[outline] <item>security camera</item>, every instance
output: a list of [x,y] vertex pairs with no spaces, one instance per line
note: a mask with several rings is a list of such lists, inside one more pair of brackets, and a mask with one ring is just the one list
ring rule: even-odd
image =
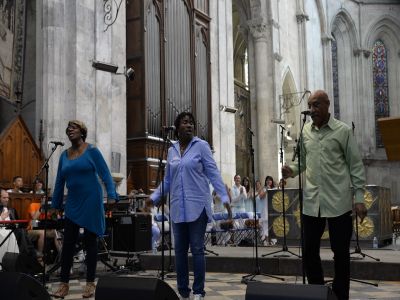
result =
[[134,80],[135,76],[135,72],[133,68],[131,67],[130,67],[126,70],[126,74],[125,74],[129,81],[130,79],[130,81]]

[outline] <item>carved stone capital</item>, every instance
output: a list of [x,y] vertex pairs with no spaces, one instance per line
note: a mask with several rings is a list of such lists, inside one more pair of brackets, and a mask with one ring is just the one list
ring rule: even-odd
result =
[[269,21],[269,25],[270,25],[277,29],[280,29],[280,25],[279,22],[275,21],[277,20],[272,19]]
[[283,58],[279,53],[275,52],[274,55],[275,60],[279,62],[281,62]]
[[362,50],[361,48],[354,48],[353,51],[353,55],[355,56],[359,56],[361,54]]
[[296,19],[298,24],[300,24],[306,21],[309,21],[309,17],[306,13],[302,12],[297,14],[296,15]]
[[362,51],[365,58],[369,58],[370,54],[371,54],[371,50],[365,49],[362,50]]
[[360,56],[358,55],[363,54],[365,58],[369,58],[369,57],[371,53],[372,52],[368,49],[362,48],[357,48],[353,49],[353,52],[354,56]]
[[323,44],[326,44],[332,41],[333,41],[333,37],[329,35],[325,34],[323,34],[321,38]]
[[259,18],[255,19],[252,19],[247,21],[248,28],[254,39],[259,40],[267,40],[267,24],[264,19],[265,18]]

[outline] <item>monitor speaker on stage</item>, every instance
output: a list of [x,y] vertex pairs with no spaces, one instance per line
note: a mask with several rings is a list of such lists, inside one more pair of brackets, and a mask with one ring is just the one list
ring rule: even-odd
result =
[[26,253],[22,252],[23,253],[6,252],[2,259],[2,267],[4,271],[9,272],[20,272],[28,274],[36,274],[42,272],[42,267],[39,263],[36,258],[31,256]]
[[161,280],[156,278],[134,277],[124,277],[111,276],[107,277],[101,277],[98,281],[95,294],[95,300],[111,300],[115,299],[134,300],[179,300],[179,298],[173,289],[168,284]]
[[27,275],[22,273],[12,272],[0,272],[0,284],[2,288],[0,294],[2,299],[7,299],[30,300],[52,300],[46,289],[35,279]]
[[249,282],[247,286],[245,300],[273,300],[271,299],[287,300],[337,300],[337,298],[329,286],[319,285],[288,284],[271,283],[257,282]]
[[112,247],[114,251],[136,252],[147,251],[152,249],[151,241],[152,233],[152,229],[151,214],[143,213],[137,213],[135,214],[124,215],[113,217],[113,220]]

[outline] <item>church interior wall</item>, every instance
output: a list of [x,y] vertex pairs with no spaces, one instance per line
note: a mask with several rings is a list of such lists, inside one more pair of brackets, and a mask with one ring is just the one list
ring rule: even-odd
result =
[[[37,102],[37,107],[41,107],[41,111],[37,113],[36,124],[43,118],[44,122],[44,146],[51,140],[60,140],[66,143],[66,148],[69,143],[65,133],[67,121],[73,119],[79,119],[86,123],[88,130],[87,142],[92,143],[99,148],[110,168],[113,173],[119,173],[117,177],[126,177],[126,77],[94,69],[91,64],[93,60],[114,64],[119,67],[118,72],[123,73],[126,59],[125,50],[125,3],[123,3],[115,23],[105,31],[104,10],[102,3],[95,1],[71,1],[61,2],[49,0],[45,2],[37,4],[38,18],[37,42],[36,79],[36,98],[41,100]],[[58,149],[51,160],[50,167],[50,186],[53,185],[61,149]],[[120,193],[126,194],[126,182],[124,178],[118,189]],[[112,158],[117,156],[119,163],[117,167]]]
[[[288,1],[272,2],[269,7],[259,8],[260,14],[268,15],[271,35],[268,41],[274,52],[265,55],[274,55],[274,65],[277,69],[274,85],[278,95],[281,94],[287,70],[290,69],[296,90],[302,89],[302,82],[308,90],[325,89],[333,100],[333,87],[331,63],[331,42],[334,34],[338,43],[340,100],[340,119],[351,126],[354,121],[356,138],[359,144],[366,167],[367,183],[391,187],[394,198],[398,198],[394,180],[389,178],[394,174],[398,178],[398,166],[386,161],[384,149],[375,149],[375,140],[374,133],[375,129],[372,82],[372,57],[369,52],[371,47],[366,41],[366,34],[371,34],[374,24],[378,24],[379,20],[384,19],[396,20],[389,24],[386,20],[387,28],[394,28],[400,14],[400,6],[395,4],[391,5],[379,4],[371,5],[371,1],[364,2],[352,1],[327,1],[311,0],[297,3],[299,7],[290,6]],[[389,45],[392,57],[388,57],[389,73],[389,86],[391,115],[398,114],[400,102],[398,98],[400,94],[398,90],[399,74],[398,60],[400,48],[395,38],[389,38],[387,31],[382,37],[391,40]],[[256,115],[258,111],[257,102],[255,65],[259,62],[254,51],[254,40],[250,34],[248,40],[249,74],[249,83],[252,114]],[[299,12],[302,7],[308,19],[305,23],[306,52],[303,57],[299,51],[302,42],[299,35],[299,24],[296,24],[296,16]],[[302,62],[306,64],[306,74],[302,74],[301,67]],[[252,126],[259,130],[256,120],[252,117]],[[259,1],[249,1],[249,6],[255,5]],[[280,55],[280,61],[276,60],[276,54]],[[332,103],[330,112],[334,112]],[[277,148],[275,153],[271,153],[272,158],[277,152]],[[268,9],[272,9],[272,13],[268,13]]]
[[387,161],[384,148],[376,148],[374,98],[372,71],[372,48],[375,41],[379,38],[384,42],[388,52],[387,63],[388,67],[390,116],[400,116],[399,79],[399,53],[400,45],[398,36],[399,28],[400,5],[394,3],[390,4],[379,4],[375,1],[368,1],[360,4],[355,1],[345,1],[340,3],[328,0],[327,12],[332,31],[338,43],[339,77],[340,119],[349,124],[354,120],[356,126],[355,134],[360,147],[366,171],[367,184],[373,184],[390,188],[392,195],[392,203],[396,204],[400,202],[400,192],[398,188],[398,179],[400,175],[399,163]]

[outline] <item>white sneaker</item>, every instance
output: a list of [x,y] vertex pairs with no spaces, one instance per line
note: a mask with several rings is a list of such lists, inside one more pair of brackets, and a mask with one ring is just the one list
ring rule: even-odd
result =
[[205,297],[200,294],[194,294],[196,295],[192,295],[194,296],[193,299],[194,300],[203,300],[204,298]]

